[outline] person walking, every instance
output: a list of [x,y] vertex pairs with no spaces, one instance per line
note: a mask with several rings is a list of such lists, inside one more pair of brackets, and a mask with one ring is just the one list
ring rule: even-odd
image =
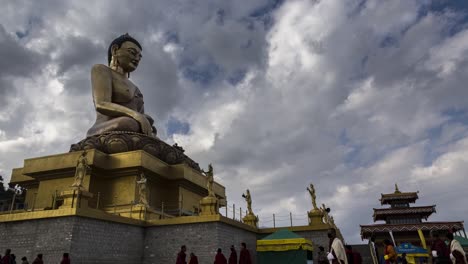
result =
[[397,255],[393,246],[389,239],[385,239],[383,243],[384,243],[384,256],[385,264],[394,264],[396,263]]
[[186,246],[182,244],[181,249],[177,256],[176,264],[187,264],[186,259],[186,253],[185,255],[186,250]]
[[16,259],[16,258],[15,254],[11,254],[10,264],[17,264]]
[[22,263],[21,261],[21,264],[29,264],[29,263],[26,256],[23,256],[21,259]]
[[60,264],[71,264],[70,257],[69,259],[69,254],[67,253],[63,253],[63,256],[61,261]]
[[244,242],[242,242],[241,245],[241,249],[239,257],[239,264],[252,264],[252,262],[251,258],[250,253],[246,247],[246,243]]
[[231,251],[229,258],[228,264],[235,264],[239,263],[237,261],[237,253],[235,249],[234,245],[231,245],[230,249]]
[[327,260],[326,251],[325,253],[324,248],[323,246],[319,246],[319,250],[317,254],[317,258],[318,264],[327,264],[330,262]]
[[431,250],[433,262],[435,264],[447,264],[451,262],[449,257],[450,253],[449,247],[447,245],[440,237],[438,231],[434,231],[430,233],[433,240],[431,246]]
[[199,264],[197,256],[192,252],[191,254],[190,252],[190,257],[189,264]]
[[221,247],[217,249],[217,255],[216,253],[214,264],[227,264],[227,260],[223,254],[222,253]]
[[43,259],[43,254],[38,254],[36,258],[32,263],[33,264],[44,264]]
[[458,241],[454,239],[453,233],[449,232],[446,236],[449,242],[450,254],[450,260],[451,258],[453,264],[467,264],[468,262],[464,251],[461,245]]
[[408,264],[408,262],[406,257],[406,253],[403,253],[402,255],[402,259],[401,264]]
[[349,264],[354,264],[354,258],[352,248],[350,245],[346,245],[345,248],[346,255],[348,263]]
[[329,252],[327,256],[327,257],[331,264],[348,264],[345,250],[342,242],[336,235],[336,231],[334,228],[330,228],[327,235],[329,239]]
[[10,264],[11,260],[11,249],[6,249],[5,253],[3,257],[2,259],[1,257],[1,261],[0,263],[3,264]]

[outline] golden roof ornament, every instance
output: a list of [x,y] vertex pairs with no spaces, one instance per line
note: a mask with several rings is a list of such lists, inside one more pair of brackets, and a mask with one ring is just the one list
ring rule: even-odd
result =
[[395,192],[393,193],[397,194],[401,193],[401,192],[398,187],[397,183],[395,183]]

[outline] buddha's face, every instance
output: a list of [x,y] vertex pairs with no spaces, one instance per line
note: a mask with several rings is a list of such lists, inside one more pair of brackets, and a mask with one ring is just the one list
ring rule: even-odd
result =
[[129,41],[127,41],[122,44],[120,48],[116,49],[118,48],[113,49],[113,54],[117,60],[120,67],[126,72],[133,72],[137,68],[140,61],[142,57],[141,53],[141,49],[134,43]]

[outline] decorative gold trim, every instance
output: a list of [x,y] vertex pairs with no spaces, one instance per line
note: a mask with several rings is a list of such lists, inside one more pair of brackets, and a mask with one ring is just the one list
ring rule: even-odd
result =
[[268,251],[281,251],[296,250],[300,249],[313,251],[313,245],[311,241],[304,238],[296,238],[292,239],[285,239],[263,240],[258,240],[257,243],[257,252]]

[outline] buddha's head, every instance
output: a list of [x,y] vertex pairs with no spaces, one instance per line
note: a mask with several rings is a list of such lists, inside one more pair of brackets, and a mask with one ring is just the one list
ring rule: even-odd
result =
[[138,41],[133,38],[127,33],[127,34],[122,35],[117,38],[113,40],[108,49],[108,64],[111,68],[116,67],[120,67],[124,72],[128,73],[133,72],[137,68],[142,56],[141,54],[142,48]]

